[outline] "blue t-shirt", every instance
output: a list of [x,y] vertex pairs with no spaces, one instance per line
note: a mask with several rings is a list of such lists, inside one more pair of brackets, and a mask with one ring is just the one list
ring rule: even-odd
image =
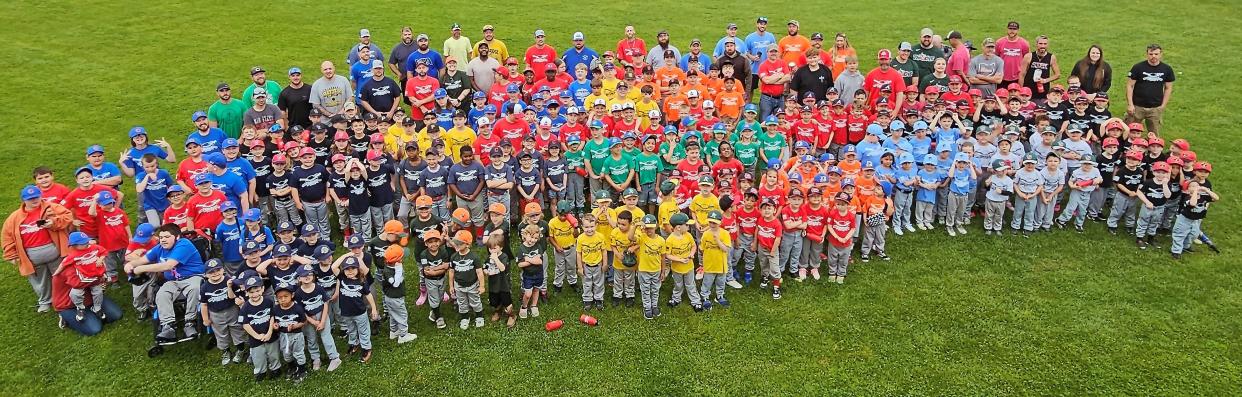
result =
[[[413,73],[415,69],[415,66],[420,59],[426,59],[429,66],[428,72],[428,76],[434,78],[438,78],[438,71],[444,67],[444,62],[442,56],[437,52],[429,48],[425,54],[416,50],[410,53],[405,63],[405,70]],[[460,62],[465,60],[459,60]]]
[[[920,168],[917,174],[922,184],[939,184],[943,179],[940,170],[928,170],[925,168]],[[919,186],[916,193],[916,200],[920,202],[934,203],[936,200],[936,189],[930,189]]]
[[971,194],[975,190],[976,180],[971,174],[969,170],[953,170],[950,175],[951,179],[949,186],[949,191],[954,194],[963,195]]
[[956,142],[961,136],[960,131],[956,128],[952,128],[944,130],[938,128],[935,132],[936,142],[936,150],[938,151],[943,148],[949,148],[954,155],[957,151]]
[[471,107],[468,112],[468,122],[471,128],[478,132],[478,126],[477,121],[482,117],[486,115],[483,109],[479,108]]
[[223,148],[224,141],[228,138],[222,129],[210,127],[205,135],[201,134],[197,131],[191,131],[186,140],[187,143],[194,142],[200,145],[203,155],[220,152]]
[[893,192],[893,184],[886,177],[894,175],[896,171],[892,168],[881,165],[876,166],[875,176],[886,196],[891,196]]
[[913,137],[908,140],[911,147],[910,151],[913,155],[916,161],[916,164],[921,164],[922,159],[931,151],[932,138],[928,137],[921,138]]
[[[349,75],[350,79],[355,87],[355,98],[360,101],[361,97],[362,88],[365,82],[371,78],[371,62],[359,60],[350,66]],[[428,73],[435,73],[432,71]]]
[[[294,299],[304,310],[306,315],[310,317],[315,317],[319,316],[323,309],[325,304],[330,300],[331,296],[326,292],[322,286],[315,284],[311,292],[304,291],[300,286],[294,290]],[[334,277],[333,282],[336,282]]]
[[448,183],[456,186],[458,191],[463,195],[469,195],[473,193],[483,181],[483,177],[487,172],[481,164],[477,161],[473,161],[469,165],[461,164],[454,164],[450,169],[448,179]]
[[[244,302],[239,311],[238,324],[243,325],[250,325],[253,330],[256,334],[263,334],[267,333],[271,326],[273,301],[264,296],[259,304],[252,304],[249,299]],[[265,343],[252,336],[248,336],[248,340],[251,347],[260,346]],[[274,341],[272,338],[268,341]]]
[[261,225],[260,230],[256,232],[252,232],[247,228],[243,226],[240,230],[241,239],[239,243],[239,247],[244,246],[247,241],[256,241],[262,249],[275,243],[274,237],[270,229],[266,226]]
[[[507,164],[500,164],[494,161],[492,165],[486,168],[487,172],[485,177],[487,181],[514,182],[514,176],[513,169]],[[487,188],[488,194],[491,195],[501,195],[509,193],[510,189],[505,189]]]
[[[148,182],[144,191],[142,192],[143,202],[142,210],[154,209],[162,212],[170,205],[166,197],[168,188],[175,183],[166,170],[158,169],[153,181]],[[135,170],[135,183],[139,182],[146,178],[147,173],[140,168]]]
[[580,51],[572,46],[562,54],[562,60],[567,72],[573,75],[578,64],[583,64],[587,65],[587,79],[589,80],[593,78],[590,66],[593,62],[599,59],[598,53],[594,49],[584,46]]
[[299,197],[303,202],[314,203],[318,203],[324,201],[327,195],[327,184],[329,177],[328,173],[325,167],[316,163],[309,168],[298,167],[290,171],[296,180]]
[[369,310],[365,297],[371,294],[371,289],[369,283],[363,278],[350,278],[342,276],[338,278],[339,284],[339,301],[340,315],[348,317],[352,317],[366,314]]
[[873,166],[878,167],[879,165],[879,159],[883,152],[883,146],[878,142],[873,143],[871,142],[864,141],[858,143],[856,146],[856,151],[858,154],[859,160],[862,164],[866,164],[868,161],[872,162]]
[[152,154],[158,159],[165,160],[168,156],[167,152],[158,146],[148,144],[144,148],[140,149],[133,147],[130,150],[129,157],[124,161],[123,165],[130,168],[137,169],[141,168],[140,160],[147,154]]
[[905,138],[899,138],[895,140],[891,137],[882,142],[882,147],[896,153],[899,151],[907,153],[913,153],[913,145]]
[[240,195],[248,193],[248,185],[239,175],[226,171],[219,175],[212,173],[207,173],[208,178],[212,183],[214,189],[223,192],[228,200],[232,202],[241,208],[241,204]]
[[[278,304],[273,305],[272,310],[272,314],[279,332],[285,333],[289,327],[304,323],[307,314],[302,305],[295,300],[288,308],[283,308]],[[301,333],[300,329],[287,332],[289,333]]]
[[[707,53],[701,53],[696,56],[688,53],[681,56],[679,63],[680,68],[685,71],[689,71],[689,64],[691,59],[698,59],[700,64],[704,69],[709,68],[712,63],[711,58]],[[700,72],[704,72],[707,70],[700,70]],[[739,49],[739,53],[743,51]]]
[[226,169],[241,177],[243,181],[248,183],[257,177],[257,173],[254,167],[249,160],[240,157],[226,161]]
[[225,262],[240,262],[243,260],[241,252],[241,243],[242,245],[241,230],[242,226],[238,221],[230,224],[223,220],[217,227],[215,231],[214,237],[221,246],[221,260]]
[[753,75],[758,71],[760,63],[767,60],[767,48],[771,45],[776,45],[777,40],[774,34],[770,32],[765,32],[761,34],[757,32],[751,32],[746,38],[744,42],[750,55],[758,55],[759,61],[752,61],[750,69]]
[[907,192],[912,192],[914,189],[913,180],[918,174],[918,169],[912,166],[909,170],[905,170],[900,167],[894,170],[894,176],[897,182],[896,187],[898,191]]
[[589,80],[581,82],[576,80],[571,82],[568,88],[575,105],[580,108],[584,106],[584,101],[592,92]]
[[109,178],[123,176],[123,175],[120,169],[116,164],[109,162],[104,162],[97,168],[89,165],[85,165],[91,170],[94,180],[98,181]]
[[542,177],[538,167],[534,167],[529,171],[522,170],[520,167],[513,171],[513,175],[517,186],[524,192],[529,193],[535,190],[542,182]]
[[236,306],[232,300],[228,299],[229,279],[224,277],[219,283],[211,283],[204,277],[201,281],[199,288],[199,301],[206,304],[209,312],[220,312]]
[[162,245],[157,245],[146,253],[146,259],[151,263],[159,263],[170,260],[175,261],[176,265],[173,269],[163,272],[165,279],[170,280],[176,280],[197,275],[201,275],[204,271],[204,265],[198,249],[188,240],[179,238],[170,249],[164,249]]
[[436,198],[442,197],[448,193],[449,168],[441,165],[432,170],[432,167],[427,167],[420,171],[420,187],[424,188],[424,193],[429,196]]

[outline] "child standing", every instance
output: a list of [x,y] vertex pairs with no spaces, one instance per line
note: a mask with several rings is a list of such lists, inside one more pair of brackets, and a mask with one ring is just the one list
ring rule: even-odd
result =
[[671,271],[670,275],[674,281],[672,295],[668,303],[669,307],[675,307],[680,304],[683,290],[687,296],[694,310],[699,313],[703,308],[698,290],[695,285],[695,278],[693,272],[693,264],[697,248],[693,237],[689,232],[689,217],[682,213],[676,213],[670,217],[670,224],[673,228],[673,232],[665,240],[666,258],[670,265]]
[[744,284],[749,284],[752,279],[756,260],[756,251],[755,247],[756,235],[756,225],[761,217],[760,210],[757,205],[758,197],[758,191],[752,188],[743,192],[743,199],[741,208],[734,212],[736,222],[738,226],[738,236],[735,247],[730,256],[730,266],[735,269],[740,265],[744,271],[741,276]]
[[1029,237],[1031,232],[1035,231],[1038,226],[1036,222],[1037,204],[1042,193],[1045,182],[1042,173],[1036,169],[1037,159],[1033,152],[1027,154],[1022,162],[1022,168],[1014,172],[1014,193],[1015,193],[1013,218],[1011,224],[1012,234],[1017,235],[1021,229],[1023,237]]
[[[325,352],[329,361],[326,371],[331,372],[338,368],[341,362],[331,331],[332,321],[328,304],[332,300],[336,291],[335,284],[331,291],[327,291],[315,281],[316,265],[299,265],[296,271],[298,285],[294,291],[294,299],[305,309],[306,325],[302,327],[302,333],[312,364],[311,369],[317,371],[321,368],[320,352],[321,348]],[[326,246],[320,246],[320,250],[328,250],[329,259],[331,250]],[[316,260],[325,261],[317,257]]]
[[805,209],[806,224],[805,235],[802,244],[799,262],[801,266],[798,274],[799,279],[805,279],[808,268],[813,280],[820,280],[819,268],[821,264],[821,256],[824,251],[824,242],[827,224],[826,222],[828,213],[831,209],[823,204],[824,195],[821,189],[817,187],[810,187],[808,191],[808,204]]
[[230,278],[227,274],[222,262],[218,259],[212,258],[205,263],[205,272],[199,288],[200,311],[204,325],[211,327],[216,344],[216,348],[222,352],[221,365],[226,365],[232,362],[237,363],[241,361],[245,332],[238,320],[238,307],[235,303],[236,295],[231,287]]
[[937,159],[935,155],[927,154],[921,168],[912,181],[917,188],[915,195],[915,222],[920,230],[929,230],[933,228],[932,224],[935,219],[936,214],[938,190],[945,184],[940,172],[937,167]]
[[720,227],[723,220],[723,213],[717,209],[708,213],[706,228],[701,232],[702,236],[699,244],[703,250],[702,258],[704,273],[700,294],[703,302],[703,308],[709,310],[712,306],[710,295],[713,286],[716,291],[716,302],[723,307],[728,307],[729,303],[725,297],[726,272],[727,268],[726,264],[729,253],[732,248],[732,241],[728,232]]
[[1112,177],[1116,192],[1106,224],[1110,233],[1115,234],[1122,218],[1126,220],[1126,229],[1134,226],[1134,218],[1132,214],[1138,202],[1139,189],[1143,183],[1146,171],[1142,165],[1143,152],[1137,151],[1129,151],[1124,155],[1125,159],[1122,167],[1117,167]]
[[458,230],[451,241],[454,249],[449,270],[450,283],[448,289],[450,295],[456,298],[458,312],[461,318],[459,326],[463,331],[470,327],[470,318],[473,317],[475,328],[481,328],[484,324],[483,311],[481,296],[486,289],[484,276],[481,262],[474,253],[470,250],[474,239],[472,234],[465,230]]
[[1045,158],[1045,167],[1040,173],[1044,181],[1042,190],[1038,197],[1036,212],[1036,223],[1038,228],[1046,232],[1051,230],[1055,216],[1054,211],[1065,185],[1066,175],[1062,165],[1061,158],[1055,153],[1049,153]]
[[65,256],[57,270],[53,273],[53,277],[63,272],[69,272],[66,280],[70,288],[69,297],[76,309],[75,319],[82,321],[85,317],[85,297],[88,292],[91,296],[92,305],[91,311],[102,315],[103,294],[107,283],[105,276],[105,258],[107,251],[102,247],[96,244],[92,244],[90,239],[84,232],[72,232],[68,237],[68,244],[70,252]]
[[[630,249],[633,243],[630,237],[633,224],[634,212],[628,211],[618,211],[611,233],[610,244],[609,248],[612,252],[613,259],[612,263],[614,274],[612,282],[613,293],[612,298],[612,306],[616,307],[623,303],[627,307],[632,307],[634,303],[637,259]],[[624,194],[635,194],[626,198],[630,201],[637,201],[637,195],[633,188],[627,188]]]
[[900,236],[903,232],[903,227],[907,231],[912,232],[916,230],[911,218],[911,214],[914,200],[918,171],[914,165],[914,156],[908,153],[902,153],[898,159],[899,167],[894,173],[896,182],[893,186],[894,215],[892,225],[894,233]]
[[879,258],[886,261],[891,259],[885,252],[885,244],[887,228],[887,220],[892,216],[893,208],[891,201],[883,195],[881,190],[880,194],[859,194],[855,196],[861,213],[861,219],[866,223],[860,248],[861,254],[860,259],[864,262],[869,262],[871,252],[874,251]]
[[438,230],[432,229],[422,233],[420,237],[425,245],[425,249],[419,253],[418,263],[421,270],[422,279],[426,288],[426,298],[430,311],[428,319],[435,323],[437,330],[446,328],[445,320],[440,312],[440,307],[445,290],[444,277],[449,270],[452,259],[452,254],[449,250],[444,248],[442,235]]
[[996,160],[991,165],[992,175],[984,182],[988,189],[985,194],[985,217],[983,222],[986,235],[1002,235],[1003,217],[1010,194],[1014,191],[1013,179],[1009,177],[1010,167],[1002,160]]
[[780,289],[782,272],[778,255],[778,251],[782,237],[783,225],[777,217],[777,203],[775,199],[769,197],[760,205],[761,217],[756,224],[756,243],[759,260],[759,267],[765,274],[760,288],[767,288],[769,281],[773,284],[772,296],[774,300],[778,300],[782,297]]
[[955,159],[955,163],[948,176],[949,193],[947,197],[948,202],[946,222],[946,230],[950,236],[955,236],[959,233],[966,234],[965,226],[969,215],[967,211],[969,197],[975,190],[977,183],[977,173],[968,154],[959,152]]
[[366,363],[371,359],[372,351],[370,321],[378,321],[379,315],[371,289],[366,277],[368,270],[364,264],[361,253],[355,253],[351,252],[337,259],[333,266],[339,282],[339,303],[342,322],[345,323],[349,347],[348,354],[360,353],[359,362]]
[[[404,248],[399,244],[394,243],[387,246],[383,254],[384,267],[380,267],[379,274],[383,291],[383,306],[389,320],[389,337],[396,340],[398,344],[408,343],[416,339],[417,335],[409,331],[408,320],[408,311],[405,300],[404,277]],[[391,234],[387,226],[381,236]]]
[[489,234],[485,246],[487,250],[487,258],[482,272],[487,275],[488,298],[489,304],[493,311],[492,322],[499,321],[502,312],[506,319],[507,328],[513,328],[516,322],[516,315],[513,310],[511,285],[509,267],[510,257],[504,251],[505,239],[497,234]]
[[853,245],[853,235],[857,227],[857,221],[854,213],[850,209],[851,198],[848,193],[840,192],[835,196],[835,209],[829,212],[828,219],[830,225],[828,230],[829,249],[828,253],[829,275],[829,282],[835,282],[842,285],[847,272]]
[[534,224],[527,224],[520,230],[521,244],[518,249],[518,266],[521,270],[522,294],[521,306],[518,313],[519,318],[525,319],[529,316],[539,318],[539,311],[538,306],[540,295],[539,291],[545,286],[544,251],[539,243],[543,235],[541,226]]
[[275,295],[276,303],[272,309],[273,322],[279,334],[278,338],[279,350],[285,364],[289,368],[285,378],[299,383],[305,376],[306,357],[305,352],[305,341],[301,330],[306,323],[306,313],[303,307],[294,298],[293,290],[298,287],[294,285],[285,285],[277,288]]
[[576,221],[572,212],[574,207],[571,200],[566,199],[557,203],[557,216],[548,222],[548,239],[553,249],[553,285],[557,294],[561,292],[563,284],[567,281],[571,289],[576,289],[578,280],[575,263],[577,255],[576,244]]
[[1078,233],[1082,233],[1091,193],[1101,184],[1102,178],[1095,166],[1095,161],[1091,159],[1079,160],[1079,167],[1070,174],[1068,185],[1070,190],[1066,205],[1057,221],[1058,227],[1063,228],[1072,217],[1075,222],[1075,228]]
[[649,214],[642,217],[642,232],[634,232],[639,228],[631,228],[630,232],[635,243],[630,249],[636,254],[638,262],[638,282],[645,319],[650,320],[660,314],[658,305],[661,276],[665,261],[664,238],[657,233],[658,221],[657,217]]
[[788,205],[781,209],[780,216],[783,226],[783,232],[779,249],[779,268],[783,271],[788,271],[790,275],[800,281],[805,280],[805,272],[800,270],[799,258],[802,250],[801,243],[805,233],[806,219],[803,206],[805,198],[800,187],[792,187],[788,193]]
[[107,190],[99,192],[94,204],[89,210],[90,214],[96,217],[95,222],[98,228],[98,244],[107,252],[104,262],[106,274],[106,280],[110,282],[115,281],[117,277],[117,268],[123,266],[125,252],[131,237],[129,216],[119,207],[116,198]]
[[1171,194],[1169,186],[1170,165],[1162,161],[1151,164],[1152,176],[1144,181],[1137,191],[1141,206],[1139,210],[1135,235],[1138,248],[1145,249],[1150,245],[1154,245],[1154,239],[1161,222],[1165,206]]
[[257,273],[246,271],[237,279],[239,288],[245,291],[246,299],[239,309],[238,320],[249,337],[248,342],[250,359],[254,366],[253,373],[257,382],[266,379],[277,379],[280,375],[280,365],[276,343],[271,339],[275,328],[272,314],[273,304],[272,300],[264,295],[264,283]]
[[[576,267],[578,274],[582,279],[582,298],[584,311],[588,311],[592,308],[599,310],[604,309],[603,298],[605,271],[602,266],[605,262],[608,240],[606,236],[597,231],[597,219],[594,215],[588,214],[581,219],[582,234],[577,237],[577,246]],[[605,213],[611,210],[606,207],[602,207]]]

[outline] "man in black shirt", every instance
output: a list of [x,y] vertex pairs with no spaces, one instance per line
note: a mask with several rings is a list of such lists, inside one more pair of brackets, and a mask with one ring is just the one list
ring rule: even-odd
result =
[[311,127],[311,122],[309,118],[310,112],[313,107],[309,100],[311,92],[311,86],[306,84],[302,80],[302,73],[300,68],[296,67],[289,68],[290,84],[280,92],[277,101],[277,106],[285,113],[287,126],[299,126],[306,128]]
[[813,93],[817,101],[821,101],[826,99],[826,92],[828,88],[833,86],[833,78],[831,70],[821,65],[821,52],[817,49],[810,49],[805,54],[807,64],[795,71],[789,86],[796,93],[798,97],[802,97],[807,92]]
[[377,114],[390,120],[400,104],[401,89],[394,80],[384,75],[384,62],[379,60],[372,60],[372,78],[364,82],[361,91],[362,107],[370,114]]
[[1126,117],[1126,123],[1144,122],[1149,132],[1157,134],[1162,124],[1163,113],[1171,95],[1173,84],[1176,78],[1174,71],[1170,66],[1162,62],[1162,48],[1157,44],[1152,44],[1147,47],[1147,60],[1134,65],[1127,74],[1126,94],[1128,103]]

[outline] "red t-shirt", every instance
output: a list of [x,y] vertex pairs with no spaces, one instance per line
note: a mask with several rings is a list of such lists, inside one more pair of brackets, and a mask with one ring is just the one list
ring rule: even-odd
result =
[[846,238],[843,240],[839,240],[833,237],[830,231],[827,237],[828,242],[836,247],[843,248],[849,247],[853,243],[850,234],[856,226],[856,222],[855,213],[848,210],[843,214],[838,211],[835,208],[828,212],[828,217],[829,227]]
[[864,80],[863,87],[867,92],[869,98],[878,98],[882,86],[887,85],[891,87],[893,93],[897,93],[904,92],[905,88],[904,79],[896,69],[890,67],[886,72],[877,67],[867,74]]
[[54,183],[46,189],[40,188],[42,194],[41,199],[46,202],[61,204],[63,199],[70,191],[70,189],[63,185],[58,183]]
[[736,217],[731,214],[725,213],[722,218],[720,226],[721,228],[726,230],[730,235],[731,239],[736,246],[738,238],[739,229]]
[[778,207],[785,207],[787,191],[779,182],[775,187],[769,189],[767,184],[762,184],[758,189],[758,191],[760,202],[768,198],[776,199]]
[[535,71],[538,76],[543,76],[547,65],[557,58],[557,52],[552,46],[545,44],[542,48],[535,45],[529,46],[525,53],[524,59],[526,64]]
[[71,288],[83,288],[99,284],[105,281],[102,277],[105,271],[104,266],[98,262],[107,255],[107,251],[99,245],[92,244],[81,250],[70,249],[69,253],[63,258],[62,263],[68,265],[60,274],[67,275],[65,282]]
[[117,192],[112,188],[93,183],[91,187],[85,190],[78,188],[72,190],[65,196],[63,205],[72,212],[76,220],[80,220],[83,224],[78,229],[92,238],[98,237],[98,227],[97,220],[89,214],[90,203],[101,191],[109,191],[116,198]]
[[494,83],[487,92],[488,104],[492,105],[496,108],[498,113],[502,111],[502,106],[507,98],[507,84]]
[[129,229],[130,221],[127,214],[122,210],[114,206],[112,210],[108,211],[101,207],[97,209],[97,221],[99,229],[98,243],[109,252],[123,249],[129,244]]
[[151,238],[146,244],[140,244],[132,241],[127,245],[126,250],[127,253],[131,253],[140,251],[142,252],[146,252],[153,248],[157,244],[157,240],[155,238]]
[[182,230],[186,229],[191,218],[189,215],[190,206],[184,204],[180,209],[170,205],[170,206],[165,209],[163,221],[166,224],[170,223],[178,225]]
[[806,228],[807,238],[815,242],[823,242],[823,234],[827,226],[826,220],[828,215],[829,207],[821,205],[817,210],[808,205],[804,209],[806,224]]
[[198,158],[189,158],[183,159],[179,164],[176,179],[180,182],[189,187],[191,191],[186,193],[194,193],[197,187],[193,177],[207,172],[208,163],[202,160],[201,156]]
[[[568,83],[562,81],[554,78],[553,81],[549,81],[545,78],[536,81],[533,86],[535,92],[538,92],[546,86],[549,90],[549,98],[558,98],[562,92],[568,89]],[[562,107],[568,107],[569,104],[561,104]]]
[[[561,126],[559,132],[560,139],[563,145],[567,143],[570,136],[577,136],[581,142],[585,142],[589,138],[588,129],[583,123],[566,123]],[[567,151],[567,147],[563,146],[562,154]]]
[[189,208],[187,214],[193,222],[194,227],[199,230],[206,229],[214,230],[222,220],[222,212],[220,207],[227,199],[223,193],[213,190],[211,194],[207,196],[196,194],[189,198],[186,206]]
[[770,59],[760,64],[758,70],[758,74],[760,78],[760,90],[764,95],[775,96],[780,96],[784,94],[785,84],[768,84],[761,81],[763,79],[778,72],[782,74],[789,75],[792,71],[787,63],[778,59]]
[[507,116],[496,121],[493,125],[493,135],[498,135],[503,139],[508,139],[514,148],[519,148],[523,138],[531,133],[529,124],[520,118],[514,117],[513,121],[509,121]]
[[478,136],[473,143],[473,148],[476,156],[484,166],[490,165],[490,153],[491,149],[498,146],[503,139],[493,131],[488,137]]
[[[69,292],[71,288],[69,281],[71,273],[66,271],[57,274],[52,277],[52,305],[55,311],[60,311],[73,309],[74,305],[72,301],[69,297]],[[88,307],[93,305],[91,294],[85,294],[83,304]]]
[[620,40],[617,45],[617,55],[619,60],[633,64],[635,60],[642,60],[645,56],[647,52],[647,47],[644,40],[637,37],[631,40],[625,39]]
[[[412,100],[421,100],[432,97],[439,86],[438,80],[429,76],[416,76],[406,81],[405,91],[405,95]],[[416,120],[421,120],[425,113],[433,112],[435,101],[429,101],[420,106],[412,106],[409,116]]]
[[42,219],[44,212],[40,209],[36,209],[32,211],[24,211],[24,216],[19,226],[19,231],[23,247],[28,249],[43,246],[52,243],[50,232],[46,229],[38,226],[37,222]]
[[731,158],[728,160],[718,160],[712,167],[712,174],[715,179],[719,179],[723,172],[731,172],[731,175],[738,176],[743,172],[744,167],[740,161],[735,158]]
[[734,216],[737,220],[739,227],[739,231],[743,234],[750,235],[754,235],[757,223],[761,216],[758,206],[748,211],[742,206],[735,210]]
[[695,184],[697,189],[697,183],[701,176],[701,168],[705,163],[698,161],[692,163],[687,159],[677,164],[676,169],[680,171],[682,175],[682,184],[691,183]]
[[837,134],[843,136],[844,140],[839,144],[856,144],[862,141],[866,134],[866,126],[871,123],[871,118],[866,116],[856,117],[851,114],[846,121],[846,134]]
[[804,120],[800,119],[790,125],[790,135],[794,138],[795,142],[800,141],[804,141],[813,144],[813,145],[817,143],[817,136],[820,129],[819,124],[813,120]]
[[[803,205],[796,209],[791,206],[782,207],[778,217],[783,221],[798,221],[805,222],[806,220],[805,205]],[[804,230],[804,228],[797,228],[793,229],[786,229],[790,231],[799,230]]]
[[783,232],[783,225],[779,216],[769,220],[761,217],[756,221],[756,239],[760,247],[765,251],[769,251],[774,248],[776,240]]
[[640,120],[636,118],[628,123],[623,119],[617,119],[613,121],[609,134],[610,137],[620,138],[627,132],[632,132],[637,136],[640,129]]

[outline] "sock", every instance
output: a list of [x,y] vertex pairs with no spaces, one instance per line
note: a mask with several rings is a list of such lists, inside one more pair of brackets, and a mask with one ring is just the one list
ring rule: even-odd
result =
[[441,315],[438,307],[433,307],[435,308],[431,308],[431,312],[434,318],[438,319],[441,318]]
[[474,318],[479,319],[483,318],[483,311],[478,311],[474,313]]

